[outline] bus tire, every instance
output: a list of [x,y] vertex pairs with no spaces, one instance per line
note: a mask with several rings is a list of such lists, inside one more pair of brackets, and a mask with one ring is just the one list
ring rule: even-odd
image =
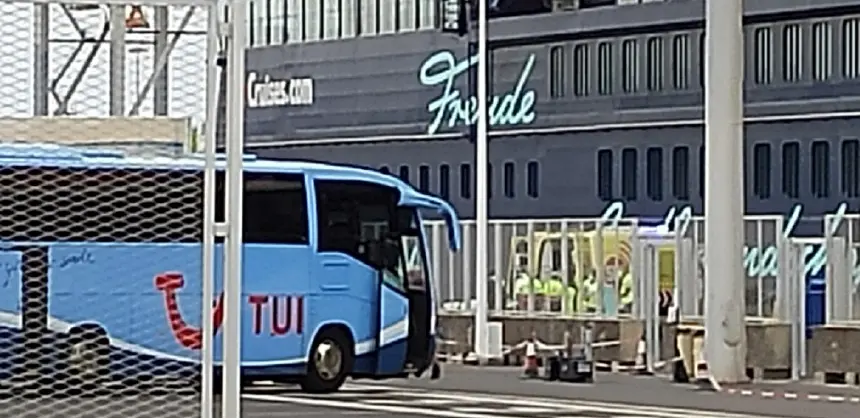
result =
[[351,335],[344,327],[330,326],[320,330],[315,338],[309,354],[306,376],[301,380],[300,386],[303,391],[311,393],[328,393],[337,391],[343,384],[352,371],[354,360],[354,344]]
[[105,329],[96,324],[84,324],[70,328],[68,335],[68,348],[67,365],[70,379],[69,386],[84,391],[97,389],[108,379],[110,366],[110,341]]

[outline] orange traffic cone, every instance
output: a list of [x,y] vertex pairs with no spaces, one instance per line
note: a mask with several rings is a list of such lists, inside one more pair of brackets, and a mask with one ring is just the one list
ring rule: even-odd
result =
[[137,5],[132,5],[131,10],[128,16],[125,21],[125,25],[127,29],[149,28],[149,24],[142,10],[141,6]]

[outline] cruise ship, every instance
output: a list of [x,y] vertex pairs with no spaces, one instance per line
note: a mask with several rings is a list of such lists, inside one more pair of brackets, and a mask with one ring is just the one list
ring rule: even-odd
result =
[[[704,171],[703,131],[704,0],[490,0],[490,212],[493,218],[596,217],[611,203],[621,202],[630,216],[663,216],[671,207],[690,206],[696,214],[702,211]],[[474,214],[474,100],[476,64],[474,30],[462,37],[450,30],[470,19],[453,20],[450,11],[469,6],[466,0],[341,0],[333,4],[292,0],[258,0],[253,3],[248,57],[246,132],[249,151],[267,157],[333,161],[371,167],[402,177],[415,185],[450,200],[467,219]],[[860,208],[860,4],[854,0],[756,0],[745,4],[745,189],[748,214],[787,214],[801,204],[804,216],[818,217],[845,204],[850,212]]]

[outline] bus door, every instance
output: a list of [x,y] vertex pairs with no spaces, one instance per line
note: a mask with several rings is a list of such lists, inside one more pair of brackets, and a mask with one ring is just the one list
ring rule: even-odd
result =
[[[459,220],[452,206],[443,200],[435,197],[418,193],[404,193],[401,197],[401,207],[398,211],[397,223],[400,239],[400,247],[402,254],[402,275],[404,287],[408,300],[408,327],[406,366],[419,374],[434,363],[434,340],[436,336],[436,319],[435,304],[432,290],[433,283],[428,266],[427,257],[426,240],[424,236],[424,229],[418,209],[433,210],[446,220],[450,250],[457,251],[460,247],[460,237]],[[434,248],[436,252],[442,249]]]
[[434,334],[431,329],[433,303],[424,254],[420,233],[417,228],[409,228],[413,234],[402,234],[401,243],[404,257],[403,258],[404,285],[408,300],[408,330],[407,353],[407,365],[421,371],[425,370],[431,363],[431,339]]
[[[376,374],[380,376],[400,374],[406,371],[422,371],[431,364],[432,356],[431,350],[433,334],[431,326],[434,305],[427,278],[423,247],[419,228],[414,228],[414,224],[404,215],[399,218],[409,223],[401,223],[390,233],[384,234],[376,247],[370,250],[376,253],[371,257],[379,261],[375,264],[379,265],[378,313],[376,345],[382,348],[377,351]],[[406,211],[400,207],[399,212]],[[409,214],[415,211],[410,209]]]

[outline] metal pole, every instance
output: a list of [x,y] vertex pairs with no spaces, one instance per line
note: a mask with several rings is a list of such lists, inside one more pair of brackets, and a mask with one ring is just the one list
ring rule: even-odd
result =
[[705,205],[705,268],[707,294],[705,308],[706,349],[709,371],[713,379],[720,383],[734,383],[746,380],[746,349],[744,276],[742,258],[743,238],[744,185],[742,179],[743,133],[743,55],[742,0],[706,0],[706,25],[705,146],[706,152]]
[[214,271],[215,208],[216,202],[215,173],[215,164],[216,132],[218,108],[218,68],[217,64],[219,33],[219,6],[213,5],[208,7],[207,38],[207,57],[206,112],[204,146],[205,157],[204,176],[204,230],[202,278],[202,331],[203,335],[201,347],[201,409],[200,418],[213,418],[213,377],[214,365],[213,350],[214,326],[213,321]]
[[33,110],[34,116],[48,116],[48,96],[50,87],[49,74],[49,6],[46,4],[34,4],[34,47]]
[[227,96],[226,141],[227,167],[226,171],[227,185],[227,201],[226,209],[228,228],[225,257],[227,264],[225,268],[225,304],[223,346],[224,391],[222,405],[222,418],[240,418],[241,362],[241,306],[242,259],[241,254],[243,237],[242,232],[243,187],[244,117],[245,94],[244,89],[247,0],[233,0],[229,14],[230,37],[228,45],[227,70]]
[[488,316],[487,290],[488,270],[488,168],[489,162],[488,153],[487,116],[488,84],[487,17],[487,1],[479,1],[477,29],[478,35],[477,87],[476,156],[475,160],[476,182],[475,209],[476,223],[476,243],[475,248],[476,258],[476,289],[475,330],[474,347],[475,353],[479,359],[486,359],[489,353]]
[[[154,38],[154,57],[153,68],[157,68],[162,51],[168,47],[169,11],[168,7],[164,6],[155,7],[154,14],[154,23],[156,31]],[[153,89],[153,107],[155,116],[166,116],[168,113],[169,82],[168,72],[166,71],[160,71],[155,79]],[[169,68],[169,63],[165,65]]]
[[140,59],[140,55],[138,52],[135,56],[135,100],[138,100],[140,96],[140,66],[141,64]]
[[110,8],[110,56],[109,60],[110,74],[109,109],[110,116],[124,116],[125,92],[125,56],[126,51],[125,34],[126,30],[125,23],[125,6],[112,5]]

